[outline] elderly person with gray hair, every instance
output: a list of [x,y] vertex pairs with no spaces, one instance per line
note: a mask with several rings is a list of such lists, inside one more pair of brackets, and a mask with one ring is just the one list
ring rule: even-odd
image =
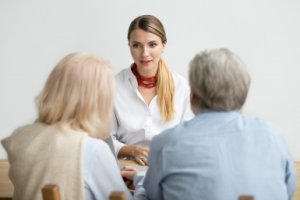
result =
[[143,189],[138,189],[135,196],[146,196],[150,199],[160,200],[164,199],[213,200],[218,200],[222,199],[235,200],[241,195],[253,195],[256,200],[283,200],[292,199],[296,183],[296,175],[292,159],[282,133],[277,127],[261,119],[245,116],[240,112],[246,100],[250,83],[250,77],[242,60],[234,53],[227,49],[213,49],[203,51],[195,56],[190,63],[189,78],[191,89],[191,106],[195,116],[192,120],[180,124],[154,137],[150,146],[149,167],[143,185]]

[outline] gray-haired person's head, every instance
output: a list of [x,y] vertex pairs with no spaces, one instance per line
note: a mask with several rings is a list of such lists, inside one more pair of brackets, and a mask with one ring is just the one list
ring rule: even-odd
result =
[[250,84],[250,77],[247,71],[246,66],[239,56],[228,49],[224,48],[215,49],[205,50],[194,56],[190,63],[189,74],[189,81],[191,88],[191,101],[194,112],[198,112],[204,109],[210,109],[220,111],[238,110],[242,108],[246,100]]

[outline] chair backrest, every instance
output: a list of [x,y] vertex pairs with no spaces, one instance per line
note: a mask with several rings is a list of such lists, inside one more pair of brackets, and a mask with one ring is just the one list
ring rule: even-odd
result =
[[121,191],[114,191],[110,194],[109,199],[110,200],[126,200],[126,197],[125,192]]
[[254,200],[255,199],[254,196],[250,195],[243,195],[239,196],[239,199],[237,200]]
[[[61,200],[60,193],[58,185],[52,184],[46,184],[42,189],[42,194],[43,200]],[[109,200],[126,200],[126,196],[125,192],[119,191],[114,191],[110,193]]]
[[42,194],[43,200],[61,200],[60,193],[58,185],[52,184],[46,184],[42,189]]

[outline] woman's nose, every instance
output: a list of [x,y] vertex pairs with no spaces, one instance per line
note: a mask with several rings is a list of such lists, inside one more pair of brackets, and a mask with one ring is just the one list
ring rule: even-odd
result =
[[147,56],[149,53],[149,51],[147,47],[144,47],[142,50],[142,54],[143,56]]

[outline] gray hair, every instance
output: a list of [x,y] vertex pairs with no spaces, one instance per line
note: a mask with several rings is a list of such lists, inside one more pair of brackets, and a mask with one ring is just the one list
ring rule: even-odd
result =
[[194,103],[200,110],[205,109],[211,109],[219,111],[223,111],[238,110],[242,108],[246,100],[251,81],[245,65],[238,55],[237,55],[228,49],[224,48],[220,48],[218,49],[205,50],[195,55],[195,56],[190,63],[189,74],[189,82],[194,95]]

